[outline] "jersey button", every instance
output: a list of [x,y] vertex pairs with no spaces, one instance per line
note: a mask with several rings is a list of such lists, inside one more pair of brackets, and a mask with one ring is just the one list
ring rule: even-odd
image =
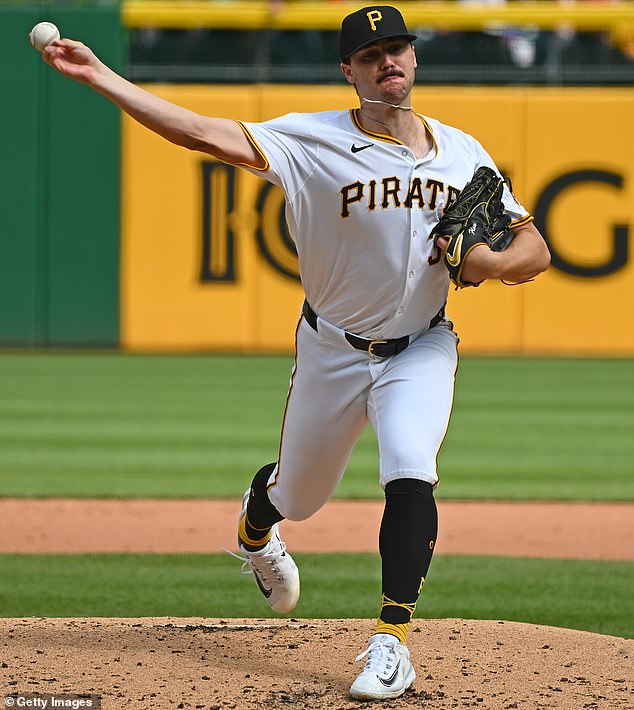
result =
[[403,313],[404,309],[403,307],[399,307],[397,312],[399,315]]
[[409,278],[412,278],[414,275],[414,271],[410,271],[408,275]]
[[404,150],[403,149],[402,154],[405,157],[409,156],[408,155],[408,151]]
[[413,231],[413,238],[416,238],[417,236],[417,231]]

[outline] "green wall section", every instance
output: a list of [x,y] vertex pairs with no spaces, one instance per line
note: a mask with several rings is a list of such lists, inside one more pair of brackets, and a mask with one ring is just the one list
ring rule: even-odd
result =
[[0,212],[3,226],[0,265],[0,345],[52,346],[59,345],[117,345],[119,332],[120,121],[118,109],[84,86],[64,79],[44,64],[28,43],[27,34],[35,23],[47,19],[58,25],[62,35],[83,40],[112,67],[120,71],[123,61],[123,36],[117,6],[84,8],[51,5],[42,9],[36,6],[0,7],[0,79],[3,86],[0,118],[3,140],[3,163],[0,181]]

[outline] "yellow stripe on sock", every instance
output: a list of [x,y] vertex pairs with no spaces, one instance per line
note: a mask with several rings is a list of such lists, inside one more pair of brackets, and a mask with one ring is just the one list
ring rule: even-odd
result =
[[414,613],[416,608],[417,602],[409,603],[400,603],[393,600],[389,598],[384,594],[382,594],[381,609],[387,606],[394,606],[399,607],[403,609],[408,612],[411,617]]
[[[377,624],[375,633],[385,633],[390,634],[398,638],[401,643],[406,644],[410,626],[410,622],[399,624],[393,624],[386,622],[379,618]],[[397,602],[382,594],[381,607],[381,613],[386,606],[393,606],[401,608],[407,612],[411,618],[415,611],[416,607],[416,602],[410,603],[403,603]]]
[[253,530],[262,531],[266,530],[270,532],[271,528],[271,526],[264,528],[258,528],[253,525],[252,524],[248,519],[248,515],[245,511],[244,519],[245,523],[245,525],[248,524]]
[[263,547],[271,539],[271,529],[269,529],[268,533],[262,538],[255,540],[249,537],[246,531],[246,515],[240,519],[238,535],[242,543],[251,547]]
[[402,624],[390,624],[378,619],[377,622],[375,633],[380,633],[389,634],[395,636],[401,643],[406,644],[410,625],[410,623]]

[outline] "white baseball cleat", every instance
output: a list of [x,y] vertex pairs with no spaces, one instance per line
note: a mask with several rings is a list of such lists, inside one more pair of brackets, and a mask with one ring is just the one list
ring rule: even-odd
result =
[[410,661],[408,648],[392,635],[386,634],[375,634],[370,640],[368,649],[357,657],[356,662],[367,656],[364,668],[352,685],[349,694],[354,698],[362,700],[381,700],[395,698],[400,696],[413,685],[416,676],[413,665]]
[[[279,533],[279,525],[275,524],[272,528],[270,541],[261,549],[256,551],[247,551],[241,543],[240,549],[244,556],[229,553],[243,561],[242,574],[252,574],[256,584],[271,608],[277,613],[284,614],[291,612],[295,607],[299,599],[300,593],[300,583],[298,569],[292,557],[286,550],[286,545],[281,539]],[[243,504],[240,519],[246,514],[246,509],[249,497],[249,490],[243,496]]]

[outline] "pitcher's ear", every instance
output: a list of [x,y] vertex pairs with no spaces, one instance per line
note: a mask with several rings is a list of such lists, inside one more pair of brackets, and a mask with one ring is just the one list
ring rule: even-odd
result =
[[348,83],[354,84],[354,78],[351,67],[349,63],[342,62],[340,66],[343,73]]

